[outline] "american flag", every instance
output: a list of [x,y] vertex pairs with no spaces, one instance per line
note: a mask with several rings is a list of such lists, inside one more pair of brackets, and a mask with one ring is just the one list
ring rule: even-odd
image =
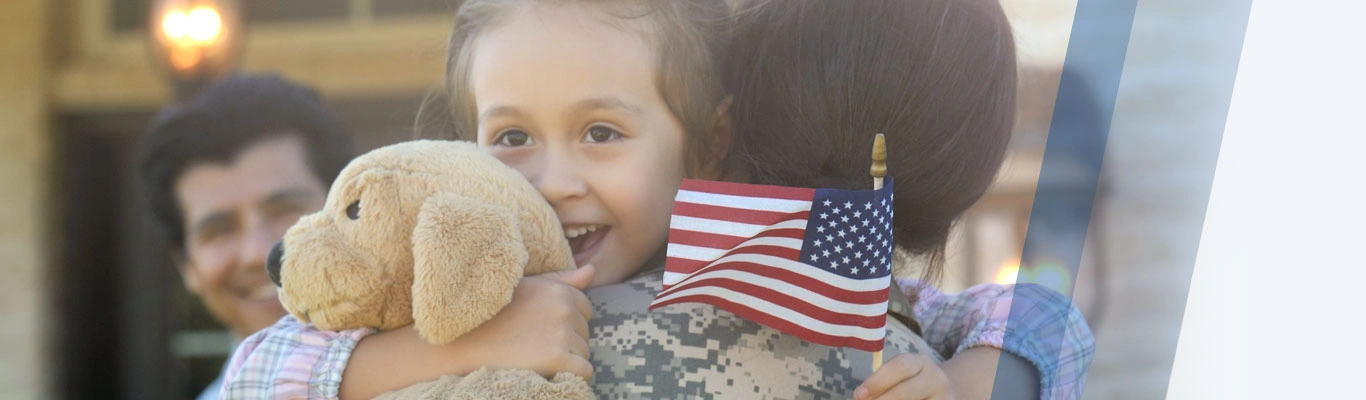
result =
[[651,309],[682,302],[696,302],[710,304],[813,343],[875,351],[883,348],[892,255],[892,180],[888,177],[883,189],[859,191],[797,188],[692,180],[685,180],[676,198],[671,221],[663,290],[651,305]]

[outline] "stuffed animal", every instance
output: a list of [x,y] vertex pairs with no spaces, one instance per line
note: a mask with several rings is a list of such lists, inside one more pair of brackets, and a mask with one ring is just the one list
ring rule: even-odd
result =
[[[515,287],[523,276],[574,268],[573,256],[554,211],[522,175],[467,142],[413,141],[382,147],[358,157],[343,169],[331,189],[322,210],[299,220],[270,253],[267,270],[280,289],[279,298],[286,309],[299,320],[328,331],[367,327],[386,330],[413,324],[421,336],[433,344],[446,344],[486,322],[510,302]],[[386,398],[463,399],[535,398],[540,399],[592,399],[592,393],[584,379],[565,372],[548,381],[532,371],[479,371],[464,377],[448,377],[387,394]]]

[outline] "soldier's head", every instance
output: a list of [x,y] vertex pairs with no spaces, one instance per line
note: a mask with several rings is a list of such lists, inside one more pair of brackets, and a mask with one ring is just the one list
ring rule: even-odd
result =
[[1002,8],[996,0],[893,0],[837,1],[813,0],[772,1],[757,0],[742,2],[723,80],[733,98],[732,127],[736,134],[728,149],[727,172],[754,183],[807,187],[868,188],[870,151],[875,133],[886,134],[889,175],[896,177],[894,242],[913,253],[930,256],[929,279],[936,275],[952,222],[984,193],[1002,163],[1013,124],[1016,84],[1016,61],[1011,31]]

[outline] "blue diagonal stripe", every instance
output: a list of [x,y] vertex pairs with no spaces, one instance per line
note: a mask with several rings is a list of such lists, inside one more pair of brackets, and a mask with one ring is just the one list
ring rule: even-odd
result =
[[[1138,0],[1079,0],[1061,76],[1037,190],[1031,212],[1021,261],[1022,269],[1018,283],[1074,288],[1100,183],[1100,171],[1111,128]],[[1076,344],[1063,342],[1067,309],[1018,300],[1011,307],[1005,342],[1051,361],[1039,366],[1045,384],[1060,371],[1059,358],[1063,348]],[[1197,18],[1192,21],[1204,26],[1174,26],[1170,28],[1197,35],[1237,34],[1216,44],[1241,49],[1251,0],[1222,0],[1224,14],[1211,18]],[[1220,80],[1211,85],[1223,102],[1208,108],[1226,116],[1240,51],[1232,51],[1232,60],[1216,60],[1218,65],[1200,67],[1201,77]],[[1203,196],[1196,196],[1207,201],[1215,165],[1211,163],[1184,172],[1195,181],[1203,183]],[[1184,267],[1183,288],[1172,288],[1184,305],[1195,253],[1177,255]],[[1040,265],[1061,266],[1067,273],[1061,282],[1044,282],[1039,278],[1058,278],[1027,273]],[[1179,66],[1172,75],[1195,74],[1190,67],[1196,57],[1188,54],[1178,54],[1171,57]],[[1005,368],[998,370],[995,388],[1011,387],[1020,377]],[[1222,138],[1222,126],[1193,126],[1194,133]],[[992,393],[992,399],[1031,398],[1030,394],[999,391]],[[1203,216],[1197,221],[1186,221],[1197,237]],[[1038,287],[1017,287],[1016,299]],[[1174,356],[1175,346],[1173,340],[1166,356],[1168,361]],[[1180,7],[1171,3],[1164,7]]]

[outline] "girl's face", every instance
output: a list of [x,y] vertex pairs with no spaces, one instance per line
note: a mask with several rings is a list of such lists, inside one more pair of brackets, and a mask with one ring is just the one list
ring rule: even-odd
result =
[[666,241],[673,198],[684,175],[684,130],[666,105],[655,84],[655,53],[644,37],[623,26],[604,24],[611,16],[594,10],[574,7],[532,6],[513,11],[478,37],[470,69],[471,88],[478,114],[478,143],[482,148],[523,173],[556,210],[579,266],[594,264],[597,269],[592,286],[621,282],[638,271]]

